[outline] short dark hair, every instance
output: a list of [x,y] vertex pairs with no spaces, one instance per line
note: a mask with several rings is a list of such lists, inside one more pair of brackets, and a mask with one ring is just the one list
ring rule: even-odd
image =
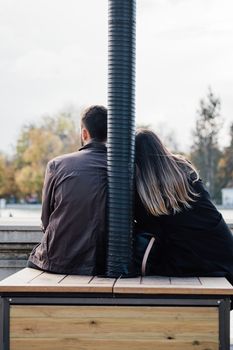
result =
[[107,109],[103,106],[97,105],[93,105],[95,106],[91,106],[85,110],[84,111],[81,120],[81,122],[86,129],[87,129],[89,133],[91,138],[97,141],[102,142],[106,141],[107,137]]

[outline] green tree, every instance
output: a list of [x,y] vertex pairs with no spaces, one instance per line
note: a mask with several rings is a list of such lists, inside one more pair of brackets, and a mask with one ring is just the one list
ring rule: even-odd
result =
[[223,123],[220,112],[221,108],[221,103],[219,98],[215,96],[210,87],[206,98],[200,100],[200,105],[197,114],[195,129],[193,134],[194,138],[193,144],[191,150],[191,159],[200,172],[200,174],[208,189],[212,198],[219,200],[221,195],[218,180],[218,171],[219,161],[221,157],[221,152],[219,148],[218,141],[219,132]]
[[70,113],[64,112],[54,117],[50,116],[42,118],[38,125],[32,124],[23,127],[21,131],[16,145],[15,168],[15,182],[20,192],[20,196],[23,197],[36,194],[39,199],[41,198],[41,194],[43,183],[45,169],[48,161],[58,155],[70,152],[75,151],[80,144],[80,139],[74,119]]
[[0,154],[0,197],[2,197],[6,198],[12,196],[17,196],[18,190],[17,185],[16,185],[14,176],[15,172],[14,162],[11,160],[7,159],[7,157],[2,154]]

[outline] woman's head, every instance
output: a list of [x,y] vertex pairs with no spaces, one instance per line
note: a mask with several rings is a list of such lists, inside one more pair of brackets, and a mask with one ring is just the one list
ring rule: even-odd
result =
[[156,134],[149,130],[145,129],[139,129],[136,134],[136,184],[138,193],[144,205],[149,212],[156,216],[163,215],[167,215],[172,212],[178,212],[184,207],[190,207],[190,202],[194,201],[195,196],[199,196],[195,193],[194,193],[189,181],[191,172],[196,174],[196,179],[198,179],[198,174],[192,165],[180,156],[175,156],[165,147]]

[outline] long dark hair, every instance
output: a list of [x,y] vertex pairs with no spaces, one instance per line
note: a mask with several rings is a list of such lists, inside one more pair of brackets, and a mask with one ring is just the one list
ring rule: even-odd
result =
[[199,175],[193,165],[181,156],[172,154],[162,143],[155,133],[146,129],[139,129],[136,134],[136,183],[137,191],[147,211],[153,215],[157,216],[164,215],[181,211],[183,207],[187,208],[191,207],[190,203],[193,202],[198,195],[192,188],[191,183],[196,181],[199,179]]

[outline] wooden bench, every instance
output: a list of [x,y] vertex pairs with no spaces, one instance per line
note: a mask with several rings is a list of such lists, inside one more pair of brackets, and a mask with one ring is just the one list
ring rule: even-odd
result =
[[0,329],[0,350],[75,350],[168,350],[218,350],[229,350],[229,331],[230,297],[233,293],[233,288],[225,278],[197,278],[141,277],[129,279],[114,279],[84,276],[61,275],[46,273],[32,269],[26,268],[0,282],[1,310]]

